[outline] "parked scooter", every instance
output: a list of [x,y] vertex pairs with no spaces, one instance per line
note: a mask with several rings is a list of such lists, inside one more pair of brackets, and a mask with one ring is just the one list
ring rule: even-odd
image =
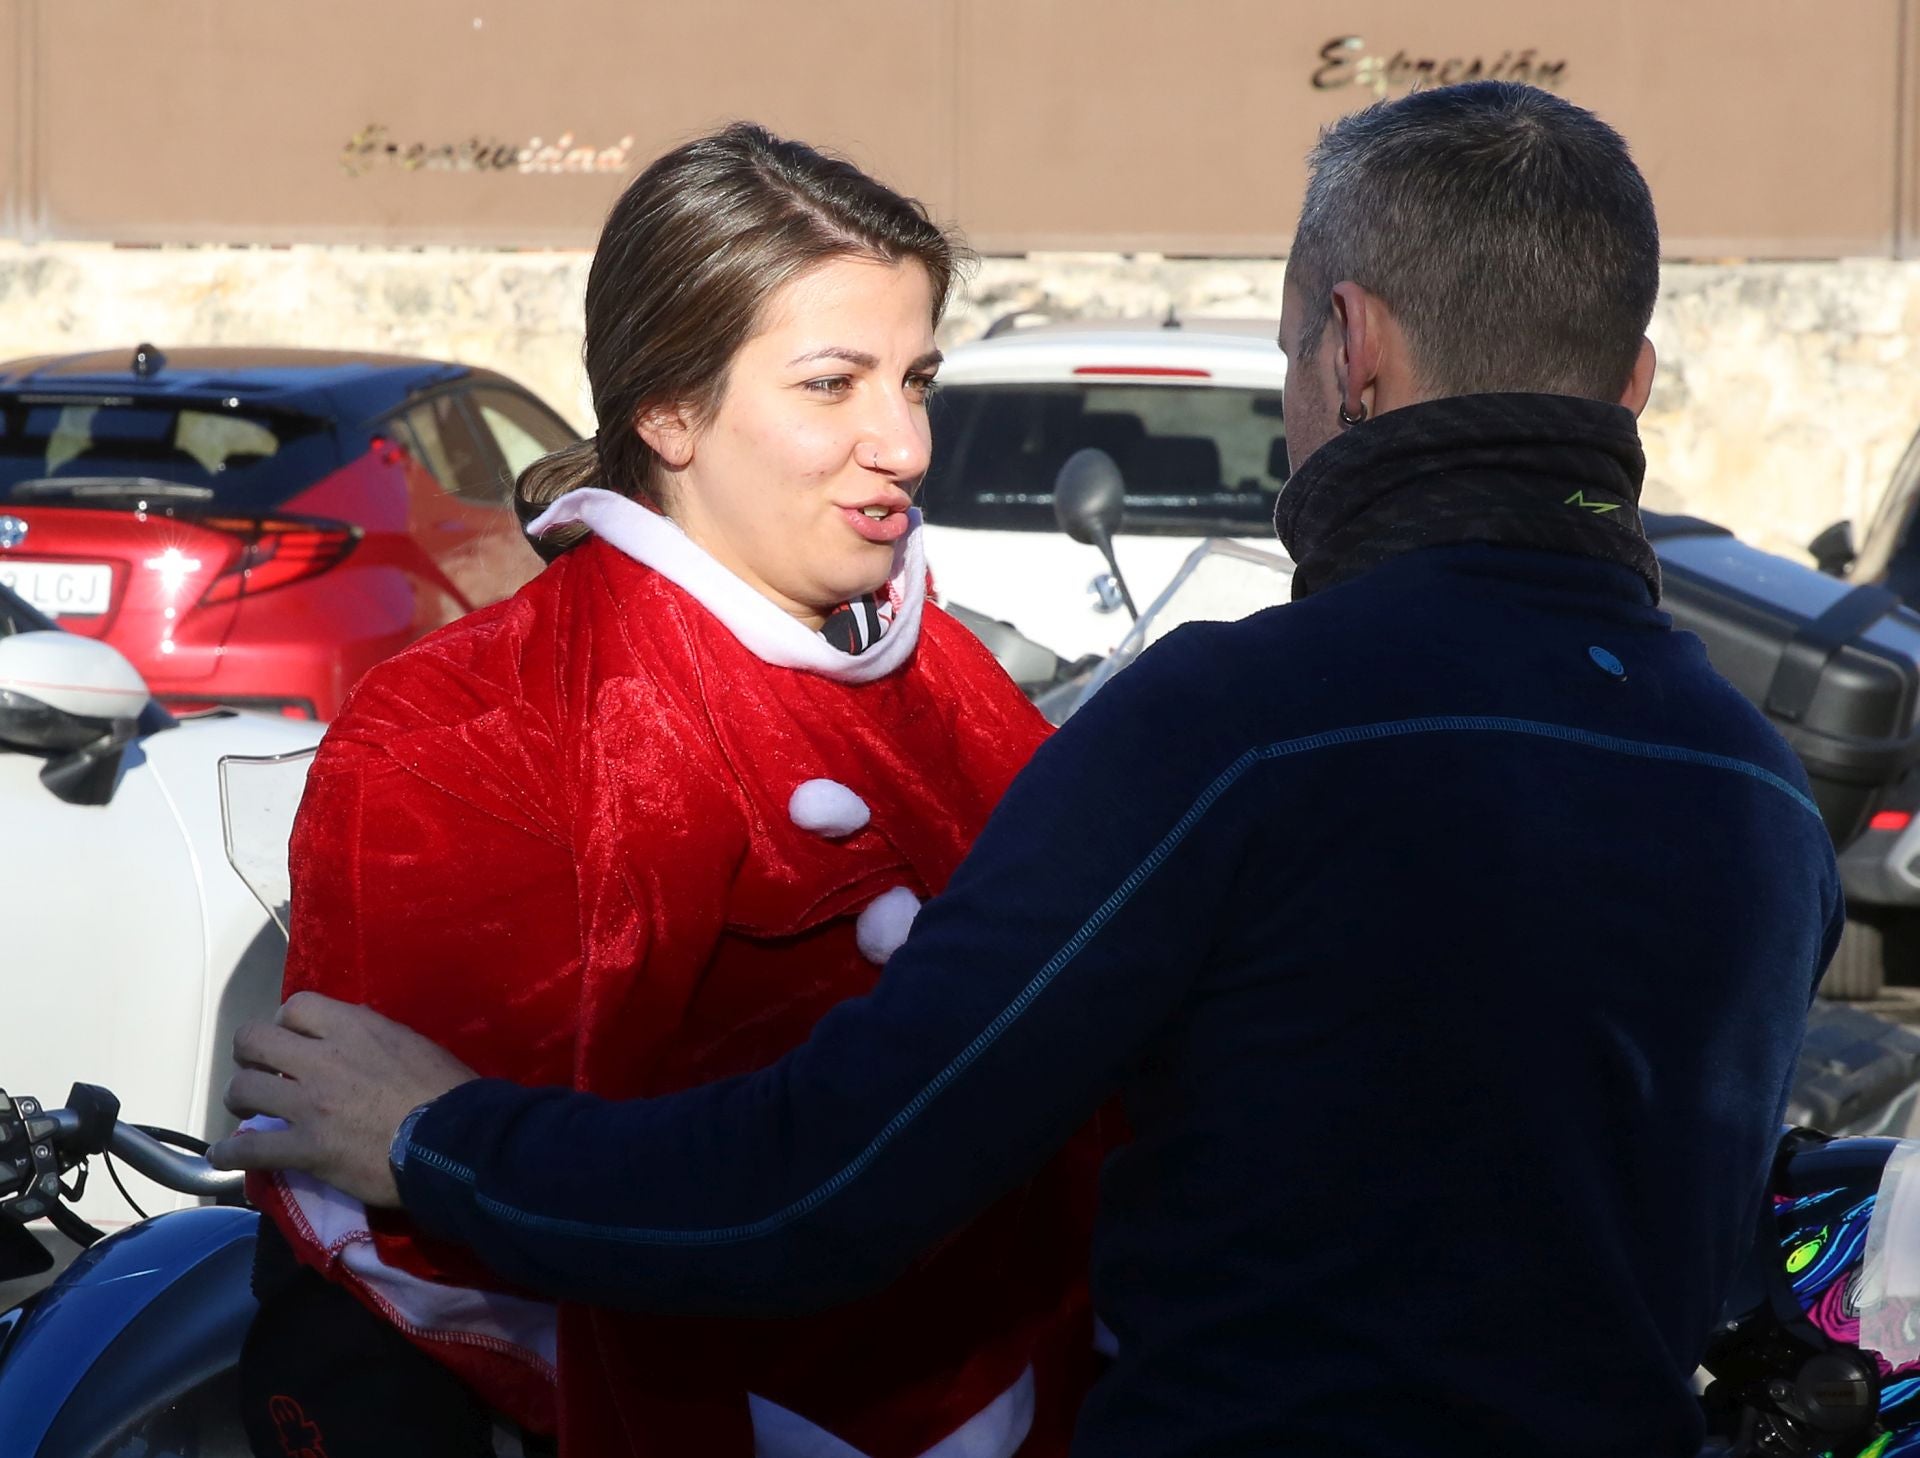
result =
[[1920,614],[1882,586],[1850,586],[1797,562],[1745,545],[1721,527],[1694,519],[1643,513],[1643,522],[1658,554],[1664,581],[1662,605],[1677,625],[1700,636],[1712,665],[1765,714],[1799,756],[1839,855],[1850,919],[1823,988],[1828,996],[1861,999],[1877,995],[1888,968],[1912,976],[1914,949],[1900,944],[1920,936],[1920,669]]
[[1145,648],[1175,628],[1189,622],[1234,620],[1290,600],[1292,565],[1284,556],[1213,538],[1197,547],[1144,614],[1137,608],[1111,545],[1124,513],[1125,493],[1123,477],[1111,456],[1096,448],[1085,448],[1071,455],[1056,475],[1053,500],[1056,523],[1074,540],[1101,550],[1118,594],[1135,624],[1111,654],[1068,662],[1007,624],[951,603],[947,609],[977,635],[1052,724],[1061,724]]

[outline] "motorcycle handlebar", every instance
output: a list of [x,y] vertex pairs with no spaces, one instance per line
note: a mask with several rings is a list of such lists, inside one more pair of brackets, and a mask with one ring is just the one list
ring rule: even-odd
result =
[[216,1169],[202,1156],[167,1145],[134,1126],[121,1123],[116,1125],[110,1138],[109,1151],[129,1166],[155,1182],[180,1193],[218,1199],[235,1199],[242,1194],[245,1176],[243,1172]]
[[[109,1136],[108,1151],[132,1169],[160,1185],[183,1194],[218,1199],[234,1199],[241,1195],[244,1184],[244,1173],[215,1169],[204,1157],[170,1146],[129,1123],[116,1121]],[[81,1131],[81,1116],[70,1109],[49,1110],[43,1117],[51,1123],[54,1142],[59,1143],[72,1139]]]

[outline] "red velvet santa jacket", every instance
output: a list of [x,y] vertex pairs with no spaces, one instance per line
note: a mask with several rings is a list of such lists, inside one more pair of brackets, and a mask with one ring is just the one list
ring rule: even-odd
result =
[[[513,598],[461,620],[373,670],[354,691],[314,763],[292,844],[293,938],[286,985],[367,1003],[442,1042],[484,1074],[623,1097],[652,1095],[763,1066],[801,1041],[827,1008],[868,990],[922,898],[940,890],[1047,727],[970,633],[928,604],[917,528],[899,551],[889,632],[862,656],[842,654],[727,572],[662,517],[607,492],[565,497],[552,518],[585,521],[597,535],[553,564]],[[499,1290],[461,1255],[298,1175],[254,1191],[304,1259],[344,1284],[509,1413],[538,1428],[557,1420],[567,1455],[807,1455],[993,1458],[1064,1450],[1089,1323],[1082,1291],[1092,1196],[1092,1151],[1075,1149],[880,1296],[820,1317],[761,1322],[639,1318],[537,1301]]]

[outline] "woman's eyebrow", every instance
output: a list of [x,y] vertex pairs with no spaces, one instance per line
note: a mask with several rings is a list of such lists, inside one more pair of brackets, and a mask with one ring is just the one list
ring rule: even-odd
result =
[[790,367],[830,359],[843,361],[868,370],[877,369],[880,363],[877,357],[867,352],[841,346],[829,346],[802,354],[790,361]]
[[[876,370],[881,362],[877,357],[864,351],[841,346],[829,346],[802,354],[789,362],[789,367],[831,359],[849,363],[861,369]],[[923,354],[911,363],[909,370],[916,371],[931,369],[944,361],[943,353],[936,349]]]

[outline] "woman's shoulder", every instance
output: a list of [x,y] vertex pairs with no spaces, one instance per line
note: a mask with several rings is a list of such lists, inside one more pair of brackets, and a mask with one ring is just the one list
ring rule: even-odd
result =
[[350,692],[326,739],[339,752],[354,744],[388,759],[408,744],[424,753],[458,738],[468,741],[466,752],[498,757],[520,751],[557,763],[564,745],[608,731],[611,721],[639,717],[651,739],[682,733],[700,715],[687,711],[671,645],[683,639],[665,621],[673,606],[654,573],[591,538],[554,560],[516,593],[424,636],[367,671]]
[[349,692],[328,737],[385,736],[414,729],[450,727],[507,712],[517,716],[543,711],[540,661],[550,653],[572,611],[569,605],[587,589],[579,550],[551,562],[511,596],[475,610],[427,634],[367,670]]
[[632,775],[633,764],[670,762],[683,769],[712,745],[709,719],[687,708],[685,674],[675,674],[658,591],[645,571],[590,540],[559,557],[517,593],[429,634],[369,670],[353,688],[325,736],[309,777],[309,799],[338,797],[444,820],[455,800],[480,821],[524,830],[560,845],[571,844],[569,817],[608,795],[621,824],[644,825],[663,800],[662,818],[680,812],[716,824],[728,807],[718,775]]

